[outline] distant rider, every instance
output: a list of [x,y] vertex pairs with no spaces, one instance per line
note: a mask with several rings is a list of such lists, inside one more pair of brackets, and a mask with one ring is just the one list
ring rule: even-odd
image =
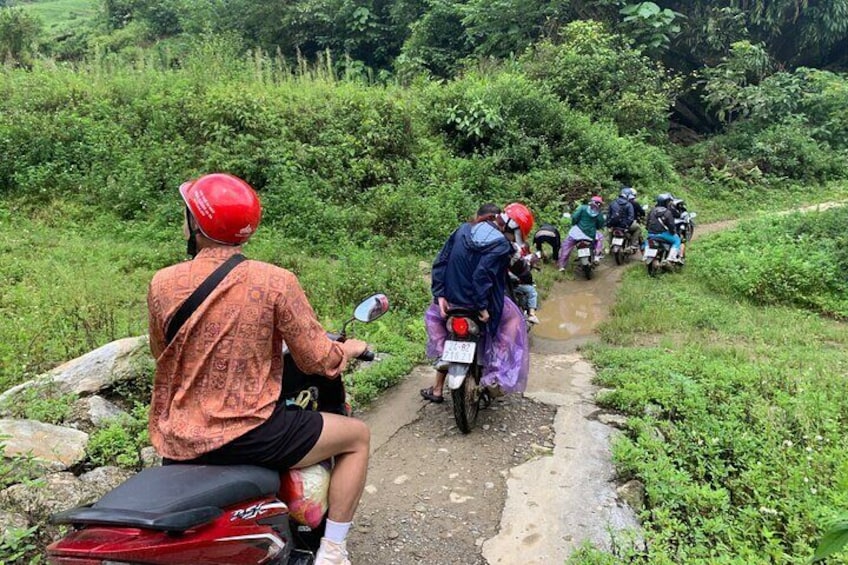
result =
[[609,204],[607,218],[607,227],[611,229],[617,228],[628,231],[628,245],[634,248],[638,248],[639,236],[641,232],[641,228],[635,220],[635,210],[633,205],[636,195],[636,191],[629,187],[625,187],[621,191],[619,196]]
[[597,246],[603,243],[596,237],[599,231],[603,229],[606,219],[601,211],[603,200],[599,195],[591,196],[589,203],[579,206],[574,212],[571,217],[572,226],[565,241],[563,243],[559,255],[558,263],[559,271],[565,271],[571,251],[579,240],[591,240],[596,246],[596,258],[600,256]]
[[555,263],[558,259],[561,245],[561,235],[558,229],[554,224],[546,223],[541,225],[535,233],[533,239],[534,247],[544,259],[545,256],[543,248],[544,244],[550,245],[551,249],[551,255]]
[[648,213],[647,222],[648,238],[661,240],[667,242],[672,246],[667,258],[667,261],[671,262],[682,263],[682,259],[680,255],[681,243],[681,239],[677,232],[675,208],[673,206],[673,196],[669,193],[662,193],[656,197],[656,206]]

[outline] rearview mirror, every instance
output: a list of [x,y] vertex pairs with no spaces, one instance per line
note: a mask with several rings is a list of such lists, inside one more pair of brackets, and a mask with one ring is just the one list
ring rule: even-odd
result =
[[387,296],[381,293],[377,293],[365,299],[355,308],[353,316],[357,320],[361,322],[370,322],[375,320],[387,312],[389,308],[389,304]]

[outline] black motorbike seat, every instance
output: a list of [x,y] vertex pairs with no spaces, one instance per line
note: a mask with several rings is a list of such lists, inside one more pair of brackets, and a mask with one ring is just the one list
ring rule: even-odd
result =
[[276,494],[280,487],[279,471],[253,466],[176,465],[147,468],[108,493],[92,506],[80,507],[54,515],[51,521],[58,524],[131,526],[173,532],[180,532],[207,523],[222,514],[222,508],[241,502]]

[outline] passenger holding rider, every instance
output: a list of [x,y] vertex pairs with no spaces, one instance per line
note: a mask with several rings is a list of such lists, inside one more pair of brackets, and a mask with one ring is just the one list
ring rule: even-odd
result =
[[365,484],[369,453],[370,431],[362,421],[340,415],[288,408],[280,397],[282,389],[282,354],[284,342],[300,370],[339,379],[349,360],[363,354],[368,344],[353,338],[341,343],[328,339],[294,273],[264,262],[246,260],[234,267],[187,319],[169,343],[165,329],[188,296],[218,267],[238,253],[260,224],[261,208],[257,193],[243,180],[227,174],[209,174],[183,184],[179,189],[186,206],[184,233],[192,260],[164,268],[153,275],[148,294],[150,347],[156,363],[149,424],[151,442],[166,463],[219,464],[251,464],[282,470],[305,467],[335,457],[329,490],[329,515],[315,564],[349,564],[344,542]]
[[677,228],[675,220],[678,215],[673,204],[673,196],[669,193],[662,193],[656,197],[656,206],[649,211],[647,218],[647,222],[648,238],[661,240],[670,243],[671,247],[666,261],[671,262],[682,263],[683,261],[680,255],[681,245],[681,239],[677,232]]
[[604,201],[599,195],[591,196],[589,203],[579,206],[571,216],[571,228],[566,239],[563,243],[559,255],[558,263],[559,271],[564,271],[571,252],[579,240],[592,240],[596,247],[596,261],[602,252],[597,248],[602,246],[602,240],[597,238],[598,232],[604,228],[605,218],[601,210]]
[[607,216],[607,227],[612,229],[617,228],[628,231],[628,243],[631,248],[638,249],[639,242],[641,234],[641,228],[636,221],[634,202],[636,197],[636,191],[632,188],[626,187],[621,190],[620,194],[615,200],[610,203]]
[[434,403],[443,403],[443,391],[448,365],[440,360],[447,334],[445,324],[450,308],[460,308],[477,311],[480,322],[485,323],[484,368],[484,380],[497,379],[507,393],[525,387],[529,363],[529,345],[526,335],[524,318],[516,304],[505,296],[506,277],[513,249],[503,232],[507,230],[514,232],[517,241],[523,242],[533,227],[533,215],[523,204],[513,203],[502,211],[492,203],[480,207],[475,218],[463,224],[451,234],[433,263],[431,288],[433,302],[425,314],[425,325],[428,335],[427,356],[436,360],[436,374],[433,386],[420,390],[422,397]]

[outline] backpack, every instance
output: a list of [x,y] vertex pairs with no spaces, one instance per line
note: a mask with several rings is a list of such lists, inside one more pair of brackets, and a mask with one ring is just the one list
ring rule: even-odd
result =
[[668,226],[666,226],[662,216],[666,213],[667,208],[661,206],[657,206],[650,211],[647,218],[647,228],[649,233],[662,233],[673,230]]
[[611,202],[609,206],[608,214],[606,224],[607,227],[617,227],[620,222],[624,217],[623,208],[620,202],[616,199]]

